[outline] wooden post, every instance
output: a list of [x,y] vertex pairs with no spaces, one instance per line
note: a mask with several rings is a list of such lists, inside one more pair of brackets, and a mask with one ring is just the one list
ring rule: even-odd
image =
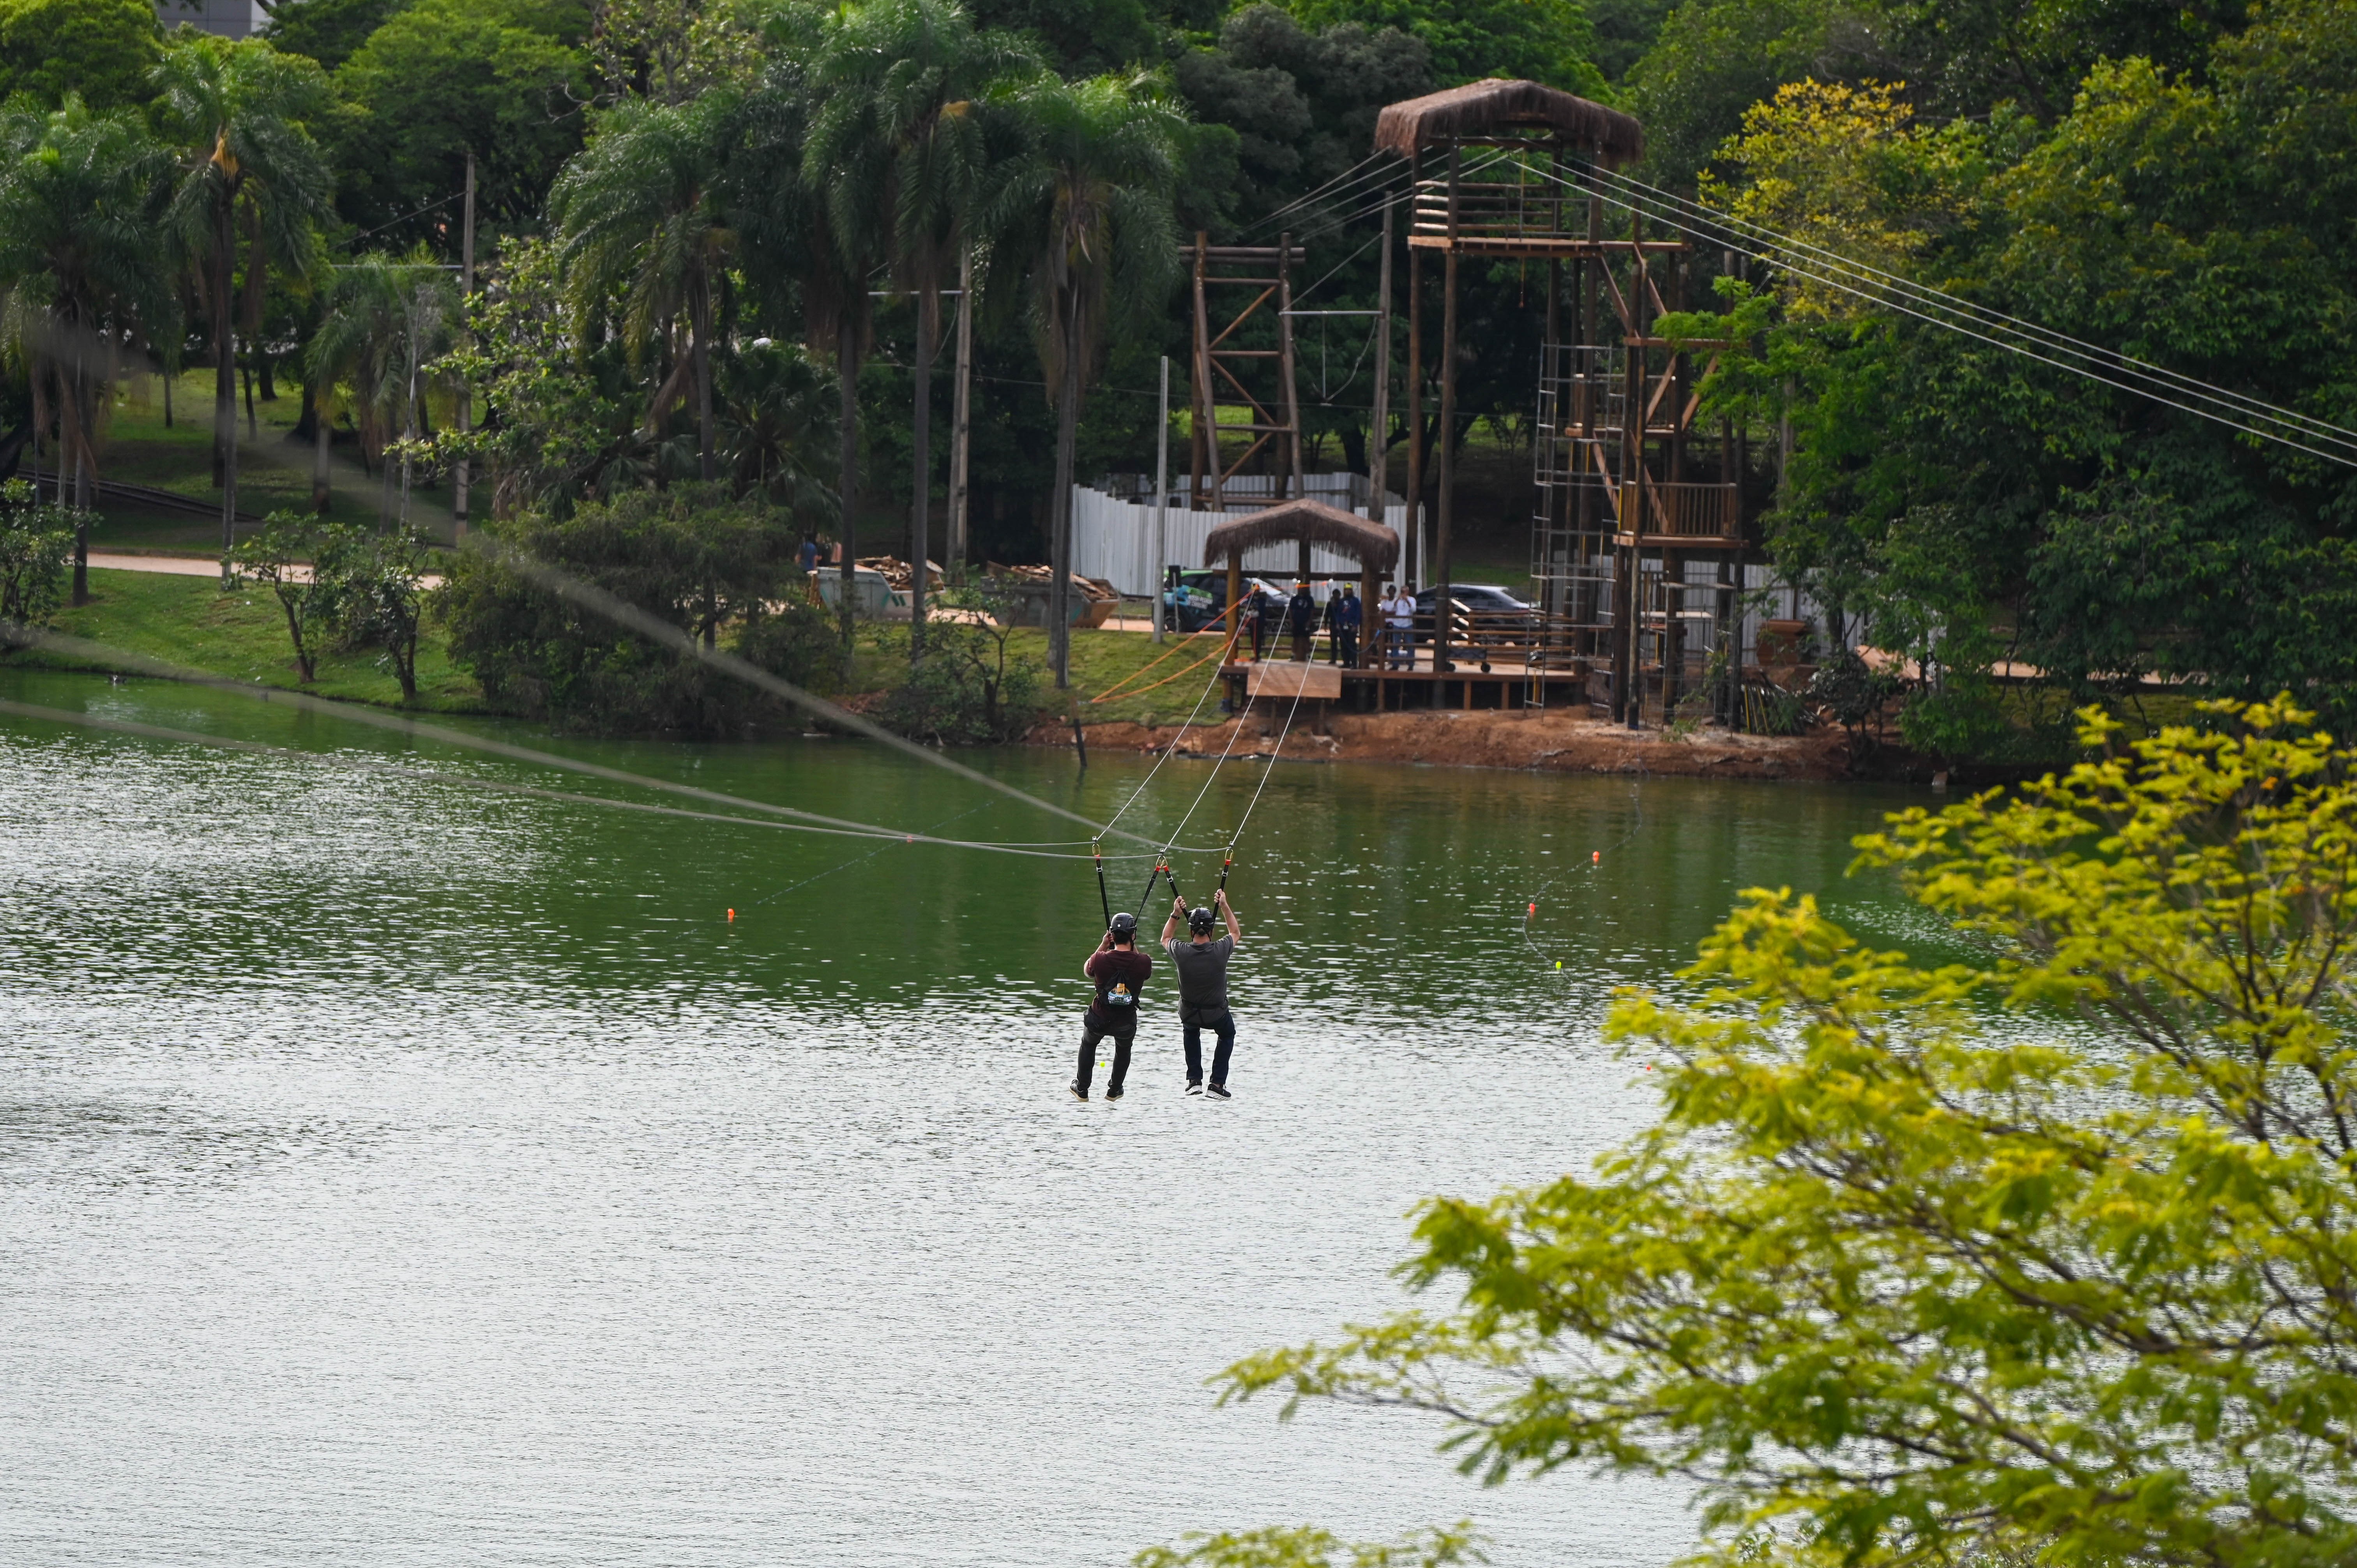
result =
[[1415,582],[1421,564],[1416,556],[1423,489],[1421,295],[1421,252],[1414,246],[1416,179],[1420,154],[1411,157],[1410,249],[1408,254],[1408,364],[1405,391],[1407,403],[1408,469],[1403,523],[1402,585]]
[[[1292,246],[1289,232],[1281,234],[1277,256],[1276,286],[1278,315],[1280,392],[1289,430],[1286,437],[1293,499],[1307,499],[1301,418],[1297,391],[1289,276]],[[1305,541],[1303,553],[1304,569],[1307,573],[1307,544]]]
[[1438,486],[1435,558],[1432,573],[1436,590],[1433,640],[1435,672],[1449,670],[1448,641],[1452,614],[1450,589],[1454,467],[1454,429],[1458,282],[1458,225],[1461,146],[1452,145],[1449,155],[1448,196],[1448,247],[1444,253],[1444,315],[1441,353],[1441,401],[1438,438]]
[[[1215,389],[1212,381],[1205,282],[1208,243],[1207,232],[1198,231],[1194,274],[1194,373],[1200,460],[1210,475],[1208,496],[1211,510],[1224,516]],[[1198,497],[1203,496],[1199,478]]]
[[1631,730],[1641,726],[1641,618],[1642,607],[1638,580],[1642,550],[1635,542],[1642,536],[1645,507],[1644,349],[1637,341],[1644,336],[1646,270],[1641,244],[1642,216],[1631,211],[1631,267],[1625,328],[1630,340],[1624,345],[1625,394],[1622,432],[1623,459],[1620,530],[1631,542],[1620,551],[1624,585],[1620,596],[1628,610],[1619,639],[1619,661],[1623,673],[1617,684],[1618,716]]
[[1379,526],[1387,526],[1384,506],[1388,465],[1386,441],[1389,412],[1390,342],[1392,321],[1394,213],[1396,201],[1387,200],[1384,207],[1379,289],[1378,326],[1372,403],[1369,443],[1369,520]]
[[1243,645],[1238,634],[1243,617],[1241,603],[1243,589],[1243,574],[1240,550],[1231,549],[1227,564],[1227,615],[1224,626],[1231,650]]

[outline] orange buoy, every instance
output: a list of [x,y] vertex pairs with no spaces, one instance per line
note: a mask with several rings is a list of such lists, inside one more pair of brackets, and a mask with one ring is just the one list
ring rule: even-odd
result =
[[733,923],[736,913],[732,908],[727,909],[726,916],[728,922]]

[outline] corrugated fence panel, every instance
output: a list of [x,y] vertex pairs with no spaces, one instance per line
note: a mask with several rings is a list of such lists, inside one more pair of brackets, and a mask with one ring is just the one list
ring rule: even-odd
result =
[[[1235,512],[1189,511],[1174,505],[1164,512],[1162,563],[1154,560],[1155,507],[1113,497],[1086,487],[1074,487],[1072,568],[1080,575],[1108,580],[1125,596],[1151,597],[1162,578],[1158,566],[1166,562],[1191,570],[1202,568],[1204,544],[1211,529]],[[1297,548],[1279,543],[1248,552],[1243,564],[1249,575],[1288,578],[1297,568]],[[1328,586],[1358,582],[1357,564],[1338,552],[1317,546],[1311,553],[1312,570],[1321,596]],[[1310,494],[1346,488],[1349,476],[1311,476]],[[1385,521],[1397,532],[1405,525],[1405,504],[1387,506]],[[1318,481],[1325,477],[1341,482],[1321,488]]]

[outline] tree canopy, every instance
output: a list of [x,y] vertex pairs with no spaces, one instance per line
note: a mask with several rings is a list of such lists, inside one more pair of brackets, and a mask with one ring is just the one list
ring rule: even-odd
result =
[[2351,937],[2357,934],[2357,777],[2350,752],[2288,701],[2211,707],[2207,722],[2130,739],[2097,711],[2084,717],[2092,760],[2019,793],[1896,815],[1860,854],[1965,939],[1955,960],[1932,965],[1859,940],[1806,895],[1755,889],[1703,947],[1683,1001],[1631,991],[1616,1003],[1609,1031],[1660,1085],[1661,1120],[1581,1175],[1488,1199],[1436,1198],[1418,1211],[1411,1284],[1456,1289],[1457,1305],[1244,1360],[1225,1377],[1231,1397],[1329,1398],[1439,1412],[1467,1469],[1493,1477],[1583,1466],[1677,1475],[1702,1487],[1708,1561],[1864,1564],[1987,1561],[2327,1564],[2357,1551],[2352,1219],[2357,1219]]

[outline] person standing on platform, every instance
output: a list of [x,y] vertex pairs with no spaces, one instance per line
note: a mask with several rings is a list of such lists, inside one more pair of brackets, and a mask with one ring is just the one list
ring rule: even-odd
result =
[[1412,632],[1416,605],[1412,584],[1404,581],[1384,607],[1389,646],[1387,667],[1413,669],[1415,659]]
[[1310,660],[1318,616],[1318,607],[1307,582],[1297,582],[1294,595],[1287,607],[1287,620],[1292,640],[1292,657],[1295,661],[1307,662]]
[[1340,588],[1332,588],[1322,612],[1322,621],[1328,642],[1328,663],[1332,664],[1340,662],[1341,648],[1341,628],[1340,622],[1342,597]]
[[1098,949],[1084,964],[1084,975],[1094,983],[1095,993],[1086,1017],[1076,1077],[1070,1089],[1075,1100],[1088,1100],[1098,1043],[1108,1036],[1114,1041],[1114,1057],[1105,1093],[1107,1101],[1121,1100],[1133,1047],[1140,994],[1154,968],[1150,958],[1135,950],[1136,917],[1126,912],[1115,915]]
[[1274,596],[1262,586],[1255,585],[1250,597],[1253,642],[1253,659],[1256,662],[1262,659],[1265,643],[1273,643],[1281,613]]
[[[1177,968],[1180,988],[1180,1018],[1189,1094],[1203,1092],[1222,1101],[1231,1098],[1226,1083],[1236,1030],[1227,998],[1228,961],[1241,945],[1240,925],[1222,889],[1214,894],[1215,908],[1198,908],[1189,912],[1182,900],[1176,899],[1162,932],[1162,945]],[[1204,1083],[1200,1047],[1201,1030],[1211,1028],[1217,1042],[1208,1086]],[[1182,918],[1188,924],[1189,940],[1181,941],[1174,936]],[[1227,930],[1215,939],[1213,934],[1223,918]]]
[[1363,607],[1355,593],[1355,588],[1346,585],[1341,591],[1340,602],[1336,616],[1336,639],[1339,650],[1336,661],[1344,669],[1357,669],[1359,639],[1363,617]]

